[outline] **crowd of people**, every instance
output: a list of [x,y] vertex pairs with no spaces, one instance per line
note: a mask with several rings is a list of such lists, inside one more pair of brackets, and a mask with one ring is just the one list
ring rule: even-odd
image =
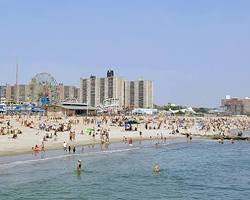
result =
[[22,131],[19,129],[12,126],[10,120],[6,120],[6,121],[1,120],[0,123],[0,135],[11,135],[13,136],[10,138],[15,139],[18,137],[18,134],[22,134]]
[[[241,133],[250,129],[250,117],[216,117],[212,116],[207,117],[177,116],[127,116],[123,115],[115,116],[76,117],[55,117],[20,115],[14,115],[10,116],[3,116],[0,120],[0,135],[12,134],[12,138],[17,138],[18,134],[21,134],[25,128],[36,130],[36,135],[43,134],[43,138],[41,142],[43,142],[43,149],[44,147],[44,142],[50,141],[57,141],[57,136],[68,134],[68,141],[73,142],[78,141],[77,135],[84,135],[95,142],[103,144],[109,143],[112,136],[111,131],[120,133],[121,140],[129,139],[125,135],[126,132],[133,132],[134,134],[142,139],[148,139],[157,138],[166,139],[166,133],[171,134],[186,135],[189,140],[192,140],[192,136],[199,135],[199,136],[216,135],[241,135]],[[19,125],[17,128],[12,122]],[[163,130],[165,135],[162,134]],[[73,146],[71,146],[73,151]],[[33,149],[38,149],[34,147]]]

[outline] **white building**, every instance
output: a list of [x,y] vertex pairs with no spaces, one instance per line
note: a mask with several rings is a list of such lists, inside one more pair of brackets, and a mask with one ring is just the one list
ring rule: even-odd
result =
[[137,81],[126,81],[125,84],[125,107],[132,108],[153,108],[153,82],[148,80],[141,80]]
[[119,106],[123,108],[124,96],[124,81],[122,78],[114,76],[113,72],[112,71],[108,71],[107,76],[106,78],[98,78],[95,76],[90,76],[90,78],[82,79],[80,79],[80,102],[89,104],[90,105],[94,107],[98,106],[103,105],[105,100],[110,99],[119,99]]
[[80,79],[80,102],[89,104],[94,107],[104,105],[104,102],[109,99],[118,99],[119,105],[120,107],[129,108],[153,108],[153,82],[148,80],[129,81],[125,80],[121,77],[115,76],[113,71],[107,71],[107,77],[103,78],[98,78],[95,76],[90,76],[90,78]]

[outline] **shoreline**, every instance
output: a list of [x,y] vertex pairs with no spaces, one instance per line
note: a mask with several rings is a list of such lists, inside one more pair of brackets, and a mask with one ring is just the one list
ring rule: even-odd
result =
[[[21,149],[16,149],[12,151],[8,151],[0,152],[0,157],[16,156],[21,155],[29,154],[33,154],[35,152],[31,149],[29,150],[26,148],[19,148]],[[77,147],[82,146],[97,145],[101,145],[100,141],[79,141],[77,142],[71,142],[71,145],[73,145]],[[58,150],[62,149],[63,151],[63,147],[61,143],[55,143],[53,144],[49,144],[45,146],[45,151]],[[141,137],[138,136],[134,137],[130,137],[132,138],[134,142],[143,141],[153,141],[158,140],[157,138],[153,137],[151,139],[147,137]],[[181,135],[174,135],[166,137],[167,141],[170,140],[183,139],[187,138],[183,135],[179,134]],[[111,138],[108,144],[111,144],[124,143],[123,139],[121,138]],[[197,136],[194,138],[202,138],[198,136]]]
[[[26,148],[28,147],[25,147],[21,148],[17,148],[12,151],[1,151],[0,153],[0,157],[16,156],[21,155],[29,154],[33,154],[35,152],[31,149]],[[70,145],[76,146],[77,147],[82,146],[97,145],[101,145],[99,139],[95,139],[97,140],[91,140],[93,141],[87,140],[70,142]],[[193,134],[193,138],[195,139],[199,138],[200,139],[217,140],[221,138],[221,135],[205,135]],[[45,151],[58,150],[63,149],[62,143],[56,142],[58,143],[48,143],[45,147]],[[133,136],[131,136],[134,142],[143,141],[148,141],[163,140],[161,139],[160,139],[155,136],[151,138],[147,137]],[[250,137],[234,136],[224,136],[223,140],[232,140],[230,139],[241,141],[250,141]],[[186,138],[186,135],[182,134],[171,135],[165,136],[167,141],[171,140],[184,139]],[[111,144],[124,143],[122,136],[121,138],[110,138],[108,144]]]
[[[131,117],[123,118],[121,116],[113,117],[94,117],[90,118],[76,117],[55,119],[51,119],[45,116],[41,118],[37,116],[7,116],[0,121],[1,136],[0,134],[0,157],[35,153],[32,148],[36,147],[40,151],[44,145],[45,150],[54,150],[63,149],[64,142],[67,142],[67,147],[97,145],[101,145],[101,142],[108,141],[109,144],[126,142],[123,139],[129,140],[130,138],[134,141],[143,141],[147,140],[158,141],[166,139],[167,141],[179,138],[185,138],[189,137],[213,140],[225,139],[226,140],[245,140],[250,141],[250,136],[249,134],[238,137],[237,133],[241,130],[250,130],[249,118],[238,119],[238,118],[229,119],[225,118],[183,118],[175,117],[165,118],[139,117],[135,118]],[[139,122],[139,123],[131,125],[130,130],[127,131],[124,122],[130,118]],[[89,129],[93,130],[93,134],[88,132]],[[233,132],[230,134],[231,129]]]
[[[29,150],[26,148],[19,148],[21,149],[16,149],[12,151],[8,151],[0,152],[0,157],[18,156],[21,155],[32,154],[35,152],[31,149]],[[77,147],[82,146],[87,147],[85,146],[94,145],[101,145],[100,141],[79,141],[77,142],[72,142],[71,145],[73,145]],[[195,139],[201,139],[214,141],[219,139],[222,137],[219,135],[212,135],[214,136],[206,135],[207,136],[201,135],[193,135],[194,140]],[[62,144],[58,143],[53,143],[55,144],[48,144],[45,148],[45,152],[48,151],[58,150],[62,149],[63,150]],[[151,138],[142,137],[136,136],[138,137],[132,137],[132,138],[134,142],[143,141],[149,141],[162,140],[155,137]],[[223,140],[230,140],[232,139],[238,141],[250,141],[250,137],[246,137],[234,136],[231,137],[227,136],[223,138],[225,139]],[[184,139],[186,138],[186,136],[182,134],[178,134],[180,135],[173,135],[166,137],[167,141],[171,140]],[[125,142],[120,138],[114,138],[110,140],[108,144],[112,144],[123,143]]]

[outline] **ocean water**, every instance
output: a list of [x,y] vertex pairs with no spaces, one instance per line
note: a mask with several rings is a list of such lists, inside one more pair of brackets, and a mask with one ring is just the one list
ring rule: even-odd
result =
[[243,134],[244,138],[246,135],[246,137],[250,137],[250,131],[244,131]]
[[[151,142],[136,143],[133,148],[125,144],[114,144],[109,146],[104,150],[100,150],[99,146],[92,147],[78,148],[78,152],[74,155],[65,153],[61,150],[48,152],[36,155],[28,155],[5,157],[0,157],[0,200],[29,199],[43,200],[48,199],[91,199],[109,200],[116,199],[133,200],[144,199],[148,200],[157,199],[198,199],[241,200],[250,198],[250,143],[242,141],[237,141],[233,144],[226,141],[223,145],[219,144],[215,141],[203,140],[195,140],[190,143],[183,140],[161,144],[157,147]],[[84,170],[79,173],[75,171],[77,159],[82,159]],[[161,167],[161,173],[156,173],[152,172],[152,167],[154,163],[159,163]]]

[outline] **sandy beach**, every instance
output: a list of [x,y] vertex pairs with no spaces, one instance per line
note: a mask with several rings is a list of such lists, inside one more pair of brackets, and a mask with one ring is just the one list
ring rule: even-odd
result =
[[[44,150],[53,149],[63,149],[63,143],[66,142],[68,147],[83,145],[98,144],[107,142],[111,143],[118,142],[126,142],[130,138],[133,140],[158,140],[162,139],[169,140],[186,137],[187,134],[194,136],[209,136],[221,134],[225,135],[228,134],[231,129],[249,129],[249,118],[245,118],[241,119],[237,118],[232,118],[228,119],[224,118],[212,118],[174,117],[166,118],[138,117],[134,118],[141,123],[139,124],[132,124],[131,131],[125,131],[124,123],[125,119],[120,116],[103,118],[104,117],[92,117],[94,118],[77,117],[53,119],[47,117],[31,116],[4,116],[1,120],[2,135],[0,135],[0,156],[27,153],[32,151],[32,147],[44,145]],[[60,124],[70,126],[70,130],[59,132],[52,130],[45,130],[41,129],[41,124],[53,126]],[[70,133],[74,134],[74,139],[70,139]],[[92,129],[91,133],[86,132],[87,129]],[[14,133],[18,138],[13,139]],[[130,117],[126,117],[126,119],[132,118],[131,115]],[[16,134],[17,131],[22,133],[20,134]],[[104,139],[104,136],[109,137]],[[238,126],[240,123],[241,127]]]
[[[17,139],[12,139],[12,135],[0,135],[0,156],[7,155],[11,155],[32,152],[31,148],[42,143],[44,135],[51,133],[43,130],[40,130],[36,127],[32,128],[21,126],[19,122],[14,119],[10,119],[10,123],[14,128],[22,131],[22,134],[19,134]],[[100,138],[97,136],[94,140],[91,135],[85,134],[80,134],[81,130],[83,130],[89,127],[89,125],[79,124],[72,125],[72,129],[76,132],[76,136],[74,141],[69,141],[69,131],[62,132],[58,133],[56,139],[54,137],[44,142],[45,150],[52,149],[58,149],[63,148],[63,142],[65,141],[69,145],[73,146],[95,144],[100,144]],[[142,127],[143,132],[143,136],[139,137],[139,131],[126,131],[120,127],[108,126],[110,130],[109,133],[110,137],[109,141],[110,143],[119,142],[123,142],[124,137],[128,138],[132,138],[134,140],[144,140],[152,138],[153,139],[157,139],[157,133],[161,135],[161,133],[169,139],[173,139],[177,137],[185,137],[179,134],[177,135],[169,135],[169,130],[144,130]]]

